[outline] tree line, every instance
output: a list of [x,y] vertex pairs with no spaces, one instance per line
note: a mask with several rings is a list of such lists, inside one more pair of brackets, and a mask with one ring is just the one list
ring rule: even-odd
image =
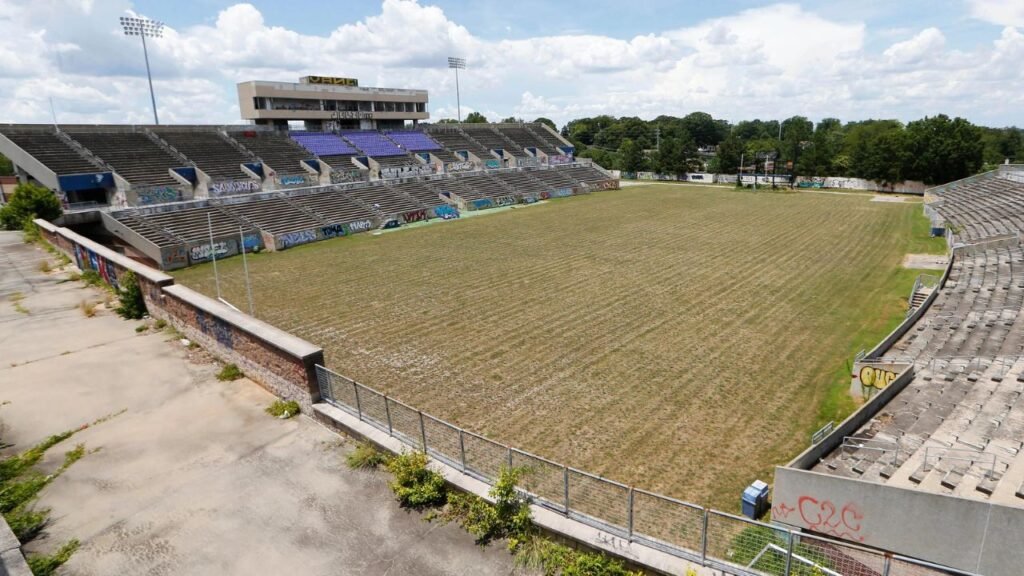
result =
[[599,116],[572,120],[560,132],[575,145],[577,156],[592,159],[603,167],[631,172],[646,171],[674,174],[705,170],[718,173],[738,173],[742,163],[745,171],[763,171],[767,160],[773,159],[779,173],[793,173],[798,175],[858,177],[885,183],[919,180],[929,184],[943,183],[991,169],[1005,161],[1024,162],[1024,130],[1015,127],[995,128],[977,126],[962,118],[951,118],[942,114],[906,123],[895,120],[869,120],[844,123],[834,118],[826,118],[816,124],[801,115],[782,120],[745,120],[734,124],[702,112],[694,112],[681,118],[663,115],[649,121],[634,117]]

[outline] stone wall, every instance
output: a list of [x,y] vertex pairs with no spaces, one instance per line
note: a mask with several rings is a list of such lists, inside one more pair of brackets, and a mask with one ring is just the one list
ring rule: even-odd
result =
[[108,283],[116,287],[121,277],[129,270],[136,274],[150,316],[167,322],[180,332],[226,362],[234,363],[248,376],[279,397],[298,402],[306,414],[311,413],[311,404],[319,400],[319,389],[316,382],[315,365],[324,363],[323,349],[183,286],[175,284],[173,277],[117,253],[68,229],[54,226],[43,220],[35,220],[42,236],[74,261],[82,270],[93,269]]

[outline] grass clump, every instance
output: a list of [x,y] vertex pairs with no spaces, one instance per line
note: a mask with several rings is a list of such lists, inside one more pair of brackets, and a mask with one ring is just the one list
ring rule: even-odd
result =
[[53,555],[34,554],[27,556],[27,562],[34,576],[49,576],[55,573],[58,568],[67,562],[80,546],[80,542],[76,539],[72,539],[59,548]]
[[141,333],[145,332],[149,329],[149,325],[145,324],[142,324],[135,327],[135,332],[137,333]]
[[157,330],[162,330],[167,327],[167,323],[165,320],[161,319],[157,319],[154,324],[154,329]]
[[432,506],[438,506],[446,503],[447,487],[443,478],[440,474],[427,468],[427,456],[420,452],[404,452],[392,458],[387,464],[387,468],[394,476],[390,486],[400,503],[404,507],[420,509]]
[[296,415],[300,412],[300,408],[297,402],[291,401],[275,400],[271,405],[266,408],[266,412],[272,416],[281,419],[287,419]]
[[100,287],[106,287],[106,286],[102,278],[96,270],[89,269],[82,272],[79,279],[89,286]]
[[643,572],[627,570],[621,561],[600,553],[592,553],[575,550],[541,537],[532,537],[523,543],[516,552],[514,562],[516,566],[531,571],[539,572],[545,576],[642,576]]
[[9,296],[9,300],[13,305],[14,309],[18,312],[22,314],[30,314],[30,311],[21,304],[21,302],[25,297],[23,293],[19,292],[14,292]]
[[41,260],[38,266],[39,271],[45,274],[50,272],[52,268],[49,260]]
[[96,309],[99,303],[97,302],[89,302],[86,300],[81,300],[79,307],[85,317],[90,318],[94,317],[96,314]]
[[446,507],[440,517],[445,522],[456,521],[468,532],[474,536],[478,545],[486,545],[496,540],[507,539],[509,550],[514,551],[522,544],[533,536],[534,532],[528,500],[516,490],[516,485],[526,469],[502,467],[498,477],[488,494],[495,500],[494,504],[469,493],[455,493],[449,494]]
[[382,465],[386,464],[388,460],[386,455],[378,450],[372,443],[363,441],[346,457],[347,464],[350,468],[357,469],[375,469]]
[[240,369],[234,363],[230,363],[224,365],[220,371],[216,375],[217,379],[221,381],[233,381],[242,378],[244,375]]

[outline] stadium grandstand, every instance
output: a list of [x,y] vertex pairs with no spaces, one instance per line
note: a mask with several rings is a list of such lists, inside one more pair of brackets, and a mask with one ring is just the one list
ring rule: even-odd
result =
[[1024,552],[1019,546],[1024,520],[1024,298],[1024,250],[1021,233],[1024,216],[1024,167],[1002,166],[997,170],[928,190],[925,209],[936,230],[949,229],[950,259],[941,277],[915,284],[906,321],[872,351],[859,355],[853,369],[853,391],[870,398],[864,406],[785,467],[777,469],[773,505],[773,520],[981,574],[1017,574],[1024,563]]

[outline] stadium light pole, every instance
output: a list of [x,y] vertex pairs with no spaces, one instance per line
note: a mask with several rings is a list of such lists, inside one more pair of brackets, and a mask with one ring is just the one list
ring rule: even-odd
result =
[[164,23],[151,20],[147,18],[133,17],[125,17],[121,16],[120,21],[126,36],[141,36],[148,81],[155,124],[159,126],[159,122],[148,56],[148,51],[146,43],[146,37],[161,38],[163,33]]
[[459,57],[448,57],[448,67],[455,70],[457,93],[457,114],[459,123],[461,123],[461,104],[459,84],[459,75],[458,71],[461,69],[466,70],[466,59]]

